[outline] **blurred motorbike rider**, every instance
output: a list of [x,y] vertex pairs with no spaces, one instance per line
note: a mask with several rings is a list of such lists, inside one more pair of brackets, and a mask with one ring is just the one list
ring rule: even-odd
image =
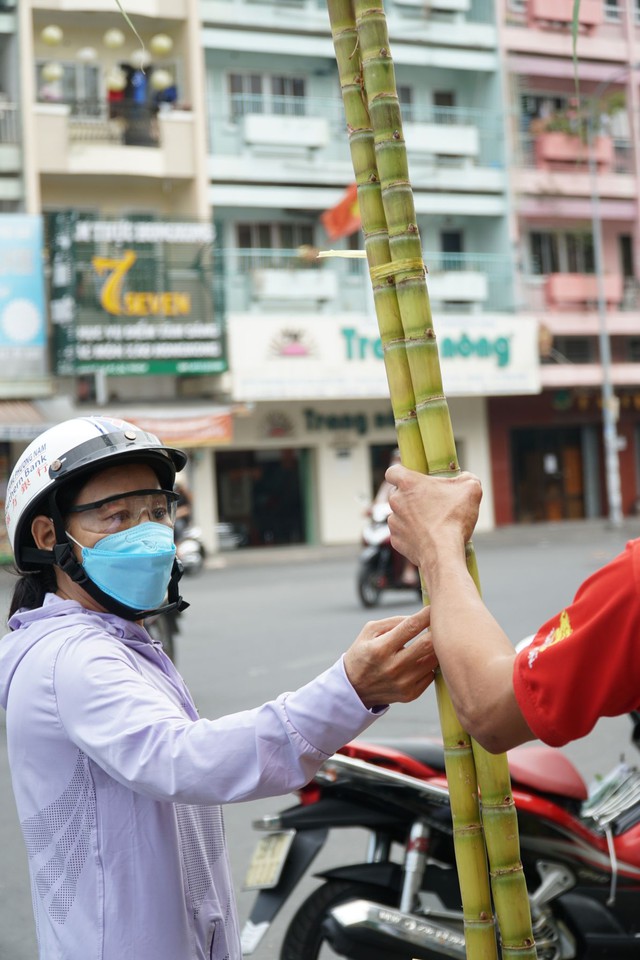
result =
[[302,688],[251,710],[214,720],[200,718],[184,682],[162,650],[148,635],[141,620],[152,612],[181,607],[172,528],[177,497],[173,490],[176,470],[184,467],[186,456],[130,423],[104,417],[81,417],[56,425],[31,443],[14,468],[7,489],[6,524],[20,576],[11,602],[9,632],[0,642],[0,701],[6,710],[9,759],[17,808],[28,855],[40,958],[117,960],[241,960],[238,924],[219,804],[285,793],[307,782],[327,756],[366,728],[387,703],[415,699],[430,682],[435,662],[422,615],[368,624],[339,661]]
[[[392,511],[389,502],[389,498],[395,487],[384,477],[376,493],[369,512],[374,519],[381,520],[383,516],[387,520]],[[417,587],[419,582],[419,572],[417,567],[408,559],[401,555],[401,582],[406,586]],[[401,463],[399,448],[395,448],[392,452],[390,459],[389,466]],[[398,552],[391,543],[391,548],[397,556]]]

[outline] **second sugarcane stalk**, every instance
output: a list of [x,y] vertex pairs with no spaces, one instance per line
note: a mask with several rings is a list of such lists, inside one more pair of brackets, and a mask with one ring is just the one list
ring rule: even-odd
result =
[[[458,466],[448,406],[443,391],[435,334],[433,328],[405,147],[384,11],[361,0],[327,0],[341,84],[367,254],[402,462],[411,468],[430,473],[456,473]],[[441,675],[436,682],[451,800],[455,844],[465,923],[465,936],[468,960],[493,960],[497,955],[485,846],[489,856],[491,887],[500,929],[502,957],[535,958],[526,885],[520,861],[516,811],[512,799],[506,757],[492,757],[470,740],[459,724]],[[473,547],[468,548],[469,568],[479,586]],[[479,811],[476,767],[483,796],[481,823]]]

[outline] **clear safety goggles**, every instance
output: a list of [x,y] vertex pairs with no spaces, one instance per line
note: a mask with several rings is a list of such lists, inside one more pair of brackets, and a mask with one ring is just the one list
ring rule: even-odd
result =
[[67,511],[70,514],[81,514],[81,523],[84,529],[91,532],[105,535],[136,526],[140,523],[149,521],[174,526],[179,495],[173,491],[145,489],[111,496],[98,501],[74,506]]

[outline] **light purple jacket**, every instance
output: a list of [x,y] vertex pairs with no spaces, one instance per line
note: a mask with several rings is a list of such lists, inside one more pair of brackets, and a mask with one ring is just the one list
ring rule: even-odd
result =
[[40,958],[53,960],[241,960],[237,915],[219,804],[286,793],[304,784],[335,750],[368,727],[377,715],[365,709],[349,682],[340,661],[306,686],[253,710],[213,720],[201,719],[176,668],[142,628],[112,615],[90,612],[75,602],[48,595],[42,608],[17,613],[10,621],[11,632],[0,641],[0,701],[7,712],[7,736],[14,791],[29,861]]

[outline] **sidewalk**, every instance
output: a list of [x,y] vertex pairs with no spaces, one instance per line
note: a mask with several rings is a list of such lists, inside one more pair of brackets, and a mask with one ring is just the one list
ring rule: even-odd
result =
[[[557,545],[602,549],[608,552],[618,545],[622,548],[627,541],[640,536],[640,518],[625,518],[621,528],[613,529],[603,517],[592,520],[563,521],[550,523],[511,525],[476,534],[473,539],[478,551],[498,549],[508,547],[552,548]],[[267,547],[249,547],[223,551],[207,559],[205,564],[208,569],[219,569],[229,567],[287,564],[299,562],[318,562],[357,558],[361,547],[359,543],[329,545],[302,544]]]

